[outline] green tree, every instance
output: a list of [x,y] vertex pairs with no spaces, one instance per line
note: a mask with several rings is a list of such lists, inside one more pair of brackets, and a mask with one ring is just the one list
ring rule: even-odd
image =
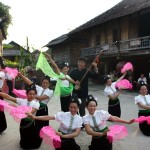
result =
[[4,5],[1,1],[0,3],[0,26],[3,30],[4,29],[5,34],[7,35],[7,30],[10,23],[11,25],[12,19],[12,17],[9,13],[10,6],[6,5]]

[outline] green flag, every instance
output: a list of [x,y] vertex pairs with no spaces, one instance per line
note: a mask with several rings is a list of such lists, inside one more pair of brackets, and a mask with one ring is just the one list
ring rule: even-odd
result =
[[36,65],[36,70],[41,69],[45,75],[46,75],[52,78],[57,78],[57,82],[55,88],[54,94],[57,95],[63,95],[61,96],[66,95],[71,94],[71,93],[73,89],[73,85],[74,84],[70,83],[70,86],[66,88],[67,87],[61,87],[61,79],[58,79],[63,77],[65,76],[64,74],[60,75],[56,74],[51,67],[47,61],[44,54],[41,52]]
[[45,57],[43,53],[41,52],[38,59],[36,66],[36,70],[41,69],[45,75],[46,75],[52,78],[59,78],[59,75],[56,74],[50,66]]

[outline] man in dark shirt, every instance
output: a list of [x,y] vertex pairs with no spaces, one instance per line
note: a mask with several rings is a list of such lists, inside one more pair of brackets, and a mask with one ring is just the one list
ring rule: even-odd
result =
[[[94,71],[88,71],[88,73],[87,70],[86,65],[86,58],[84,57],[80,57],[78,60],[78,67],[72,70],[70,74],[70,76],[75,82],[75,84],[80,86],[80,89],[78,90],[77,91],[74,87],[73,93],[76,93],[80,99],[81,99],[82,103],[79,109],[80,116],[84,116],[85,114],[85,107],[86,99],[88,95],[88,79],[91,78],[95,78],[93,79],[97,78],[98,74],[98,72],[97,63],[95,61],[93,62],[92,63],[94,69],[92,70]],[[87,72],[86,77],[85,75],[84,79],[83,77],[84,75]],[[82,77],[83,79],[82,81]]]

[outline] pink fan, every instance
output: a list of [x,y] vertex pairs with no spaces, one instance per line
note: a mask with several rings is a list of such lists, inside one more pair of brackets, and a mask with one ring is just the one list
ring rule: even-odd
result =
[[13,89],[13,92],[17,97],[22,98],[27,98],[26,91],[24,90],[19,90]]
[[150,124],[150,116],[146,117],[145,116],[141,116],[138,118],[134,119],[134,122],[141,123],[145,121],[147,121],[148,124]]
[[9,105],[8,104],[8,103],[2,100],[0,100],[0,111],[4,111],[4,107]]
[[150,126],[150,116],[148,116],[147,118],[147,122]]
[[134,122],[141,123],[145,121],[146,121],[146,117],[145,116],[141,116],[138,118],[134,119]]
[[12,112],[11,110],[10,115],[12,115],[12,116],[16,122],[20,122],[21,120],[22,119],[27,117],[28,116],[24,113],[29,112],[33,111],[32,110],[32,107],[28,106],[19,106],[17,107],[13,107]]
[[5,70],[14,80],[16,76],[17,76],[18,72],[17,68],[12,68],[6,67]]
[[124,73],[126,73],[124,72],[130,70],[133,71],[133,65],[129,62],[125,64],[121,70],[122,75]]
[[60,148],[61,146],[61,141],[60,136],[56,135],[55,130],[50,126],[47,126],[43,127],[40,131],[40,137],[43,138],[44,142],[49,145],[55,148]]
[[116,87],[119,89],[132,89],[133,88],[132,84],[126,79],[122,79],[124,80],[119,81],[116,83]]
[[117,141],[127,136],[128,135],[127,128],[125,126],[119,125],[114,125],[109,127],[110,131],[107,132],[107,136],[110,143],[113,142]]

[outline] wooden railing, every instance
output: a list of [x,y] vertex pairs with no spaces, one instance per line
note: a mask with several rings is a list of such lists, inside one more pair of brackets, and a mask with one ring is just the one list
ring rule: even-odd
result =
[[146,37],[137,38],[135,39],[131,39],[129,40],[116,42],[114,43],[101,45],[93,47],[89,47],[87,48],[81,49],[81,56],[91,56],[95,55],[94,56],[98,54],[100,50],[102,50],[105,52],[102,54],[107,55],[109,55],[121,53],[127,53],[138,50],[139,51],[145,52],[143,51],[149,49],[149,53],[150,51],[150,36],[146,36]]

